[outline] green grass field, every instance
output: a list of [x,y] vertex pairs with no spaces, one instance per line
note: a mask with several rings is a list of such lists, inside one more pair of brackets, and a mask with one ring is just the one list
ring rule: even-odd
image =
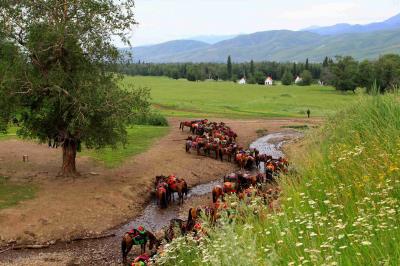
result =
[[147,150],[154,141],[154,140],[163,136],[169,131],[168,127],[142,126],[137,125],[131,127],[127,129],[128,133],[128,142],[125,147],[120,146],[115,149],[110,148],[106,148],[95,150],[91,150],[83,149],[81,153],[77,156],[88,156],[94,158],[99,161],[103,163],[108,167],[117,167],[126,159]]
[[350,93],[343,94],[334,90],[332,87],[326,87],[314,85],[305,87],[295,86],[284,86],[280,85],[269,87],[258,85],[239,85],[232,82],[190,82],[186,80],[175,80],[163,77],[133,77],[127,76],[121,81],[121,85],[128,89],[134,87],[147,87],[151,89],[152,101],[155,107],[160,109],[164,115],[169,116],[202,117],[207,117],[211,116],[237,118],[235,117],[254,118],[283,117],[304,117],[307,109],[310,108],[312,116],[326,116],[343,107],[355,101],[359,97]]
[[0,176],[0,209],[2,209],[10,207],[17,204],[21,201],[30,199],[34,197],[36,190],[36,188],[30,185],[26,185],[14,184],[9,183],[5,177]]

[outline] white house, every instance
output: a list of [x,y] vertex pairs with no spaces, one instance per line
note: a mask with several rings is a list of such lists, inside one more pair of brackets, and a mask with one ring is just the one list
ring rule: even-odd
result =
[[273,85],[273,81],[272,77],[268,76],[270,77],[267,77],[265,81],[265,85],[269,86],[272,85]]
[[295,84],[298,84],[302,82],[302,78],[300,76],[296,76],[298,77],[295,79]]
[[246,84],[246,80],[244,76],[243,78],[238,81],[238,84]]

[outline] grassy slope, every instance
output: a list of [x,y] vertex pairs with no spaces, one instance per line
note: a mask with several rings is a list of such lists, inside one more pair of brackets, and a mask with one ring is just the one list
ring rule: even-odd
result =
[[168,132],[168,127],[144,126],[133,126],[127,129],[128,133],[128,142],[124,148],[120,146],[116,149],[109,148],[105,148],[97,150],[83,150],[80,154],[80,156],[89,156],[104,163],[108,167],[115,167],[121,164],[125,159],[140,153],[148,149],[155,139],[160,137],[164,135]]
[[185,245],[185,240],[180,239],[168,247],[168,251],[160,262],[166,265],[189,265],[368,265],[400,265],[400,259],[400,156],[400,112],[399,97],[389,96],[364,98],[356,105],[340,113],[323,128],[309,136],[303,146],[298,150],[292,152],[291,159],[296,166],[299,174],[285,178],[283,182],[282,213],[270,214],[267,207],[255,199],[248,207],[241,203],[238,208],[239,215],[236,221],[230,225],[222,218],[223,227],[210,232],[210,241],[199,245],[190,240]]
[[128,88],[135,86],[147,87],[151,89],[152,96],[154,105],[162,110],[162,113],[168,116],[184,116],[189,117],[212,116],[227,117],[234,118],[238,117],[251,118],[255,117],[259,118],[278,117],[305,117],[305,112],[309,107],[313,116],[325,116],[333,113],[334,111],[355,100],[356,96],[349,94],[343,94],[336,92],[332,87],[312,86],[307,87],[291,86],[279,86],[268,87],[257,85],[239,85],[232,82],[189,82],[185,80],[174,80],[162,77],[127,77],[122,81],[122,85]]

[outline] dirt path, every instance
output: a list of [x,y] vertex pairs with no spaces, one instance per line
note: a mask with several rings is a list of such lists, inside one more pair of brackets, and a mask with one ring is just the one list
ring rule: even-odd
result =
[[[45,146],[14,140],[0,142],[0,174],[11,176],[13,181],[28,182],[39,186],[39,192],[35,199],[21,203],[16,207],[0,211],[0,240],[2,245],[12,242],[21,243],[45,243],[56,240],[68,240],[77,236],[98,234],[108,229],[125,222],[132,217],[139,215],[149,198],[149,192],[155,175],[172,173],[186,178],[190,186],[211,181],[234,169],[234,165],[194,155],[187,155],[184,151],[182,139],[188,136],[187,132],[182,133],[178,129],[179,118],[170,119],[171,129],[169,134],[156,142],[151,149],[144,153],[127,160],[120,168],[112,170],[105,169],[100,165],[87,158],[78,158],[78,166],[83,175],[73,183],[72,180],[55,178],[59,167],[61,158],[60,151],[49,149]],[[277,120],[231,120],[223,119],[239,134],[239,142],[246,146],[257,137],[256,131],[260,129],[266,129],[270,132],[277,131],[283,126],[319,122],[312,120],[283,119]],[[19,162],[23,154],[30,154],[30,163],[24,164]],[[91,175],[90,172],[97,172],[101,175]],[[50,265],[55,262],[50,260]]]

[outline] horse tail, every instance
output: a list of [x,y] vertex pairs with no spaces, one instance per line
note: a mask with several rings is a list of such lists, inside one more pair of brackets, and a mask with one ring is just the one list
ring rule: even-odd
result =
[[179,129],[182,129],[183,122],[180,122],[180,125]]
[[189,211],[188,218],[188,222],[193,220],[192,213],[192,209],[194,208],[190,208]]
[[217,197],[218,197],[217,193],[215,189],[213,189],[212,194],[213,203],[216,203],[217,201]]

